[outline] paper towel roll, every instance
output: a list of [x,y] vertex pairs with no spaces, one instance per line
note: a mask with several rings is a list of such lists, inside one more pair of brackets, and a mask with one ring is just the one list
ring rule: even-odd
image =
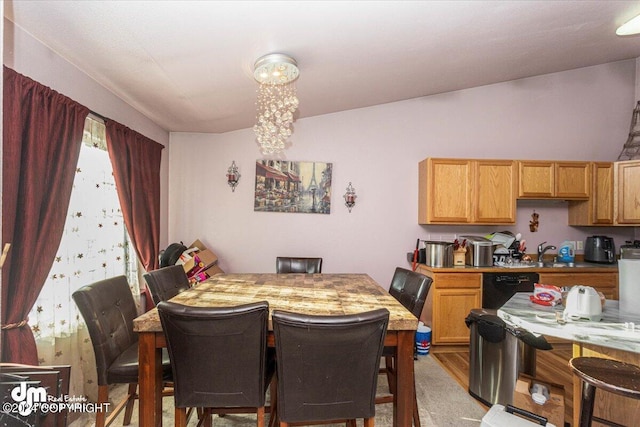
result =
[[620,313],[624,315],[631,315],[640,317],[640,259],[620,259],[618,262],[619,278],[619,305]]

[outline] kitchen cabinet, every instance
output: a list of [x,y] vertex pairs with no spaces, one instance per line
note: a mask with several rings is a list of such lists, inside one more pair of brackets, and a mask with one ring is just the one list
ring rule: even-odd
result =
[[640,224],[640,160],[616,162],[614,164],[615,177],[616,215],[616,223],[623,225],[636,225]]
[[514,161],[506,160],[439,159],[427,158],[419,163],[419,202],[418,223],[423,224],[515,224],[516,198],[515,187],[517,179],[517,173]]
[[475,160],[474,165],[474,179],[472,183],[474,191],[472,217],[473,223],[494,224],[515,223],[516,209],[516,194],[517,172],[515,162],[506,160]]
[[589,162],[557,161],[518,161],[518,168],[519,183],[518,190],[518,198],[529,199],[588,199],[590,194],[590,173]]
[[592,191],[590,199],[586,201],[569,201],[568,214],[568,224],[574,226],[596,226],[600,225],[629,226],[636,226],[640,224],[640,161],[610,162],[594,162],[591,167],[592,179]]
[[423,321],[432,328],[432,345],[447,344],[469,344],[469,330],[465,323],[465,319],[472,309],[481,307],[481,295],[482,273],[440,273],[434,272],[423,266],[419,266],[418,272],[432,277],[433,283],[425,306]]
[[568,225],[579,226],[602,225],[610,225],[614,224],[614,166],[613,162],[593,162],[590,167],[591,171],[591,196],[589,200],[581,201],[569,201],[568,210],[569,218]]
[[591,286],[604,294],[606,299],[618,300],[619,296],[618,289],[618,275],[617,271],[609,273],[599,272],[598,273],[590,272],[589,269],[572,269],[570,273],[544,272],[540,272],[539,279],[540,283],[553,285],[561,287],[566,286],[580,285]]

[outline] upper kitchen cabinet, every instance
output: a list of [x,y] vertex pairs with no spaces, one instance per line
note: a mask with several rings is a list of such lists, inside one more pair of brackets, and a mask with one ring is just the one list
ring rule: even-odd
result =
[[548,161],[518,161],[519,185],[518,198],[527,199],[588,199],[590,194],[590,175],[589,162],[582,162],[564,161],[560,162]]
[[570,201],[568,209],[569,217],[569,225],[578,226],[603,225],[610,225],[614,224],[614,164],[611,162],[595,162],[591,164],[591,196],[589,200],[579,201]]
[[616,198],[615,204],[616,210],[616,223],[622,225],[636,225],[640,224],[640,160],[614,162],[614,168],[615,178],[614,187]]
[[504,160],[437,159],[428,158],[419,163],[419,205],[418,220],[420,224],[511,224],[515,223],[516,199],[516,169],[514,161]]
[[569,225],[576,226],[601,226],[605,225],[624,226],[637,226],[640,222],[640,160],[618,162],[598,162],[592,163],[592,194],[590,199],[586,201],[569,201]]
[[517,177],[516,162],[506,160],[476,160],[474,171],[474,191],[473,219],[475,223],[494,224],[515,223],[516,217],[516,199]]

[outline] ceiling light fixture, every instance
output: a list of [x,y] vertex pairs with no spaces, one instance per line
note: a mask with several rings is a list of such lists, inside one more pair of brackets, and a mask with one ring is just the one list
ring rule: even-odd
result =
[[292,124],[294,120],[293,114],[297,110],[299,103],[296,93],[296,89],[293,83],[299,76],[299,72],[296,61],[287,55],[274,53],[263,56],[256,61],[254,67],[254,78],[259,83],[257,101],[257,116],[254,131],[263,154],[277,154],[283,151],[287,140],[292,135]]
[[622,36],[635,35],[640,33],[640,14],[619,27],[616,31],[617,36]]

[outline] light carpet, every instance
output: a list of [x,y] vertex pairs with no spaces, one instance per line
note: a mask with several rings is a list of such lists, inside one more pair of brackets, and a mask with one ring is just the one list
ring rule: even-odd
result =
[[[416,388],[421,424],[425,427],[439,426],[449,426],[472,427],[479,426],[482,418],[487,411],[474,399],[452,378],[445,371],[431,355],[422,356],[415,362]],[[255,426],[255,415],[247,414],[229,414],[222,418],[216,417],[213,423],[215,427],[244,427]],[[392,403],[376,406],[375,426],[380,427],[392,427]],[[173,403],[173,397],[165,397],[163,401],[163,426],[174,426]],[[94,419],[91,414],[84,414],[70,425],[70,427],[82,427],[94,425]],[[122,385],[113,387],[110,394],[115,402],[126,390]],[[380,393],[386,392],[386,379],[382,374],[379,378],[379,387]],[[131,425],[138,426],[137,405],[136,405]],[[122,426],[123,412],[114,422],[111,426]],[[197,426],[197,418],[193,415],[188,426]],[[358,425],[362,425],[361,419]]]

